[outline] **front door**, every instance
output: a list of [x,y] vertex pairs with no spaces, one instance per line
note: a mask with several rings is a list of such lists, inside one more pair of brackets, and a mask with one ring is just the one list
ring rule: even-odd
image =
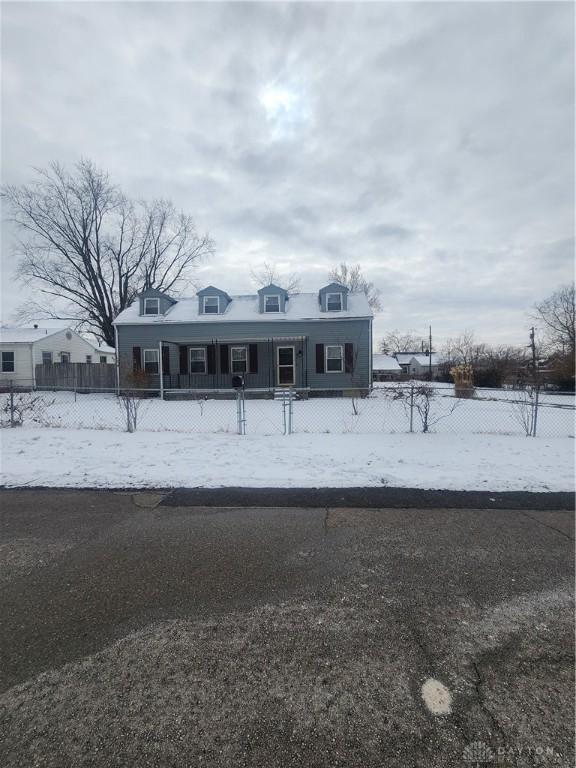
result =
[[277,382],[278,386],[293,386],[295,383],[295,350],[293,346],[279,346],[277,349]]

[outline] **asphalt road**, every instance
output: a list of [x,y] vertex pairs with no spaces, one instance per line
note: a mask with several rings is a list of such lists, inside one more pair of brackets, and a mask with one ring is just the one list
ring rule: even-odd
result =
[[258,507],[201,506],[192,491],[169,494],[83,491],[6,490],[1,493],[0,586],[0,766],[235,766],[368,766],[573,765],[573,568],[574,532],[572,512],[543,501],[513,510],[509,499],[480,501],[486,509],[441,506],[441,497],[404,508],[350,508],[345,499],[322,506],[266,506],[262,495]]

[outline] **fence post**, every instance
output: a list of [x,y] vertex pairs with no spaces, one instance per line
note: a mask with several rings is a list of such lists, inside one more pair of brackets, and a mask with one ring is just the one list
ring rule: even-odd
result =
[[536,386],[535,398],[533,406],[532,431],[532,436],[536,438],[537,430],[537,421],[539,401],[539,385]]
[[293,430],[293,390],[291,387],[288,391],[288,434],[292,434]]
[[11,379],[10,384],[10,425],[12,429],[15,426],[14,421],[14,399],[13,382]]
[[410,425],[409,430],[411,434],[413,431],[413,420],[414,398],[414,386],[412,383],[410,391]]
[[240,435],[245,435],[246,433],[245,403],[244,391],[240,388],[237,392],[237,433]]

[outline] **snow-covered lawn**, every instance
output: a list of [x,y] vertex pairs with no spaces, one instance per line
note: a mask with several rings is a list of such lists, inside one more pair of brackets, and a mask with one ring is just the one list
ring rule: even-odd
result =
[[574,440],[570,438],[528,438],[520,436],[473,434],[313,434],[273,435],[199,434],[141,431],[133,434],[109,430],[30,428],[2,429],[2,482],[9,486],[173,487],[177,486],[314,487],[387,486],[454,489],[569,491],[574,487]]

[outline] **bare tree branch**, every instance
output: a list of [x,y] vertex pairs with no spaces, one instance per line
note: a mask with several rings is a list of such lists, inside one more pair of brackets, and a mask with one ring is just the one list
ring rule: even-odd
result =
[[352,292],[364,292],[367,298],[369,305],[373,311],[380,311],[382,308],[380,297],[380,291],[375,287],[373,283],[368,281],[362,273],[361,266],[358,264],[351,266],[344,262],[342,262],[339,267],[331,270],[329,274],[328,278],[345,286]]

